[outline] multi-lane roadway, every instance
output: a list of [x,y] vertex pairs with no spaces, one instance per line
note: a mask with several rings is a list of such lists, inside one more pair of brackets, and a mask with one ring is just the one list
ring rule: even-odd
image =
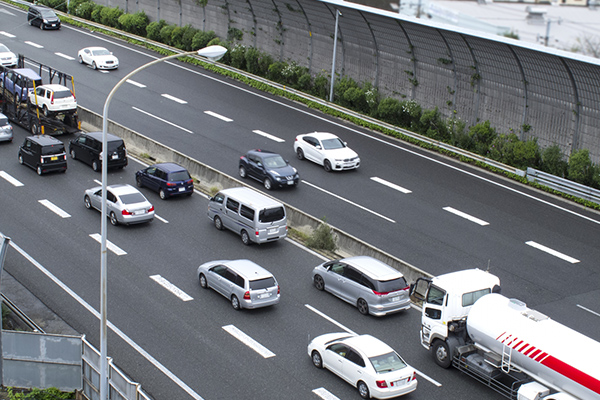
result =
[[[267,95],[199,69],[175,63],[163,63],[139,73],[118,91],[110,107],[110,118],[234,176],[239,156],[251,148],[267,148],[280,153],[299,169],[302,181],[297,189],[273,192],[275,196],[433,274],[469,267],[489,268],[502,279],[504,294],[517,298],[600,341],[599,259],[600,215],[582,208],[412,146],[380,136],[313,111],[301,105]],[[455,372],[438,369],[418,341],[419,313],[414,310],[380,319],[360,316],[355,308],[311,287],[310,271],[322,258],[286,240],[272,245],[245,247],[234,233],[216,231],[206,217],[206,199],[201,195],[161,202],[156,194],[144,190],[160,218],[145,226],[109,227],[108,240],[115,246],[109,256],[109,318],[114,328],[109,335],[109,355],[155,398],[183,398],[228,399],[233,397],[302,399],[319,398],[312,391],[321,387],[339,398],[357,398],[357,392],[330,373],[313,368],[304,348],[312,336],[342,329],[373,334],[396,348],[420,373],[418,389],[409,398],[497,398],[489,390]],[[86,166],[70,159],[68,172],[40,177],[16,161],[17,148],[27,133],[16,127],[14,144],[0,144],[0,230],[16,243],[8,255],[6,269],[97,345],[99,333],[98,319],[89,309],[99,310],[99,214],[83,207],[83,190],[96,185],[101,176]],[[99,113],[111,88],[131,70],[159,56],[96,33],[64,26],[59,32],[44,32],[27,25],[23,11],[0,5],[0,40],[13,50],[73,75],[78,103]],[[282,287],[282,303],[270,309],[236,313],[218,293],[200,290],[194,271],[201,262],[225,258],[249,258],[274,272]],[[331,131],[343,138],[363,159],[360,170],[329,174],[314,164],[295,160],[293,141],[297,134],[317,130]],[[120,58],[120,70],[102,73],[76,63],[77,50],[90,45],[106,46]],[[110,171],[109,183],[134,183],[134,172],[142,166],[133,160],[124,170]],[[251,339],[242,341],[237,331]]]

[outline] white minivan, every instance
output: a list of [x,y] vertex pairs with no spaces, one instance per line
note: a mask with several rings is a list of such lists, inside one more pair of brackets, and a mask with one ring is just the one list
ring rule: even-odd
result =
[[249,246],[252,242],[260,244],[281,239],[287,237],[287,221],[285,208],[282,203],[244,186],[222,190],[209,200],[207,214],[218,230],[226,228],[240,235],[243,243]]

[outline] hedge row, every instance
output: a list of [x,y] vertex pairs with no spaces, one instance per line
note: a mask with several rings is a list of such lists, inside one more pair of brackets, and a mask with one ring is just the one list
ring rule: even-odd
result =
[[[360,84],[347,77],[340,77],[334,81],[334,102],[342,106],[388,123],[461,148],[520,169],[531,167],[589,186],[600,189],[600,166],[592,163],[587,149],[576,151],[567,159],[558,146],[554,145],[542,150],[535,138],[521,142],[514,132],[499,133],[486,121],[467,127],[465,123],[456,118],[444,119],[438,108],[426,111],[417,103],[411,100],[400,100],[393,98],[380,98],[376,88],[369,83]],[[300,66],[293,61],[285,62],[274,60],[272,56],[257,49],[240,44],[244,33],[238,29],[233,28],[229,30],[227,39],[222,40],[212,31],[205,32],[188,25],[181,27],[162,20],[151,22],[143,11],[133,14],[125,14],[119,7],[111,8],[86,0],[70,0],[67,11],[64,0],[40,0],[38,2],[79,17],[122,30],[187,51],[201,48],[214,44],[220,44],[229,50],[220,62],[324,99],[329,97],[330,75],[326,70],[312,76],[306,67]],[[525,132],[530,130],[531,126],[522,126]]]

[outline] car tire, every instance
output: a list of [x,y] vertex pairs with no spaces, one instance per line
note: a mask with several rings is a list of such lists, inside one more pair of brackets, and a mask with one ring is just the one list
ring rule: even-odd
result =
[[231,304],[235,311],[236,309],[236,311],[240,310],[241,306],[239,300],[236,295],[232,295],[231,300]]
[[43,173],[41,166],[37,166],[36,170],[38,175],[40,175],[40,177]]
[[313,364],[316,368],[321,369],[323,368],[323,361],[321,355],[317,350],[313,350],[311,354],[311,359]]
[[31,126],[31,133],[34,135],[39,135],[40,133],[40,129],[38,124],[34,122]]
[[208,288],[208,283],[204,274],[201,273],[199,276],[199,281],[201,288],[206,289]]
[[448,344],[444,341],[440,340],[434,340],[433,344],[431,349],[432,355],[436,364],[445,369],[449,368],[452,362],[452,357],[450,353]]
[[242,230],[241,233],[241,239],[244,245],[248,245],[247,246],[251,244],[251,242],[249,238],[249,235],[246,230]]
[[313,281],[314,285],[317,290],[323,291],[325,286],[322,276],[317,274],[316,276],[315,274]]
[[326,172],[331,172],[332,169],[330,161],[326,159],[324,162],[323,166]]
[[114,226],[117,226],[119,222],[118,221],[114,212],[111,212],[109,216],[111,224]]
[[214,225],[217,230],[223,230],[223,225],[221,220],[220,217],[216,216],[214,218]]
[[92,160],[92,169],[96,172],[98,172],[100,169],[99,161],[98,160],[94,160],[93,162]]
[[33,21],[31,18],[29,21],[28,19],[28,23],[31,27],[33,23]]
[[84,196],[84,204],[87,209],[92,209],[91,199],[87,196],[88,195]]
[[42,23],[41,21],[39,26],[41,30],[44,30],[45,29],[43,21]]
[[365,299],[359,298],[357,302],[357,307],[359,312],[364,315],[368,315],[369,313],[369,308],[368,304]]
[[75,160],[76,158],[76,154],[74,149],[71,149],[70,154],[72,159]]
[[168,196],[165,191],[161,188],[159,191],[159,195],[162,200],[166,200],[168,197]]
[[247,173],[245,167],[241,166],[239,168],[239,174],[241,178],[245,178],[247,177]]
[[136,183],[137,187],[142,188],[143,186],[142,180],[140,176],[136,177]]
[[273,186],[272,182],[270,178],[265,178],[263,184],[266,190],[270,190],[274,187]]
[[92,63],[92,69],[96,70],[97,68],[97,66],[94,60]]
[[47,117],[49,116],[50,112],[45,104],[44,106],[43,104],[43,108],[42,106],[44,116]]
[[78,60],[81,65],[82,63],[83,65],[83,60],[80,54],[78,57]]
[[361,381],[359,381],[357,385],[357,388],[360,396],[364,399],[369,399],[370,397],[369,389],[365,382]]
[[20,164],[23,165],[24,163],[24,162],[23,158],[21,154],[19,154],[18,159]]
[[303,150],[300,148],[298,148],[297,151],[297,158],[300,160],[304,160],[305,158]]

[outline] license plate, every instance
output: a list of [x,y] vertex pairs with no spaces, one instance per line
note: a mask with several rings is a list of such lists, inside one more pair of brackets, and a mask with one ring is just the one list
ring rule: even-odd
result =
[[287,183],[289,185],[293,185],[294,183],[294,181],[292,180],[288,180]]
[[271,295],[270,293],[267,293],[263,294],[259,294],[257,297],[260,299],[264,299],[270,297]]
[[112,157],[113,161],[115,159],[117,159],[119,158],[118,154],[113,154]]
[[180,187],[178,190],[180,192],[182,192],[186,189],[184,187]]
[[139,215],[144,214],[147,212],[144,210],[140,210],[136,211],[133,214],[135,215]]
[[401,386],[405,384],[406,380],[404,379],[402,380],[400,380],[392,382],[395,387]]
[[58,158],[57,156],[53,156],[52,158],[51,156],[51,161],[55,161],[59,159]]
[[390,300],[390,302],[395,302],[400,301],[400,297],[398,296],[394,296],[396,297],[392,297]]
[[270,234],[274,234],[278,233],[278,228],[270,228],[269,230],[268,228],[268,233]]

